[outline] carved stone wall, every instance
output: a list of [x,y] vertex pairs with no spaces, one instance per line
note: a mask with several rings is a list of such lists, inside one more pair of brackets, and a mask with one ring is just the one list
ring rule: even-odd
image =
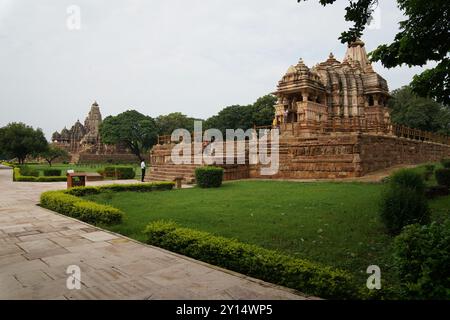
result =
[[[224,168],[224,180],[230,180],[253,178],[276,179],[329,179],[359,177],[374,171],[401,164],[417,164],[432,161],[439,161],[443,158],[450,158],[450,145],[409,139],[386,135],[349,133],[335,133],[306,137],[281,136],[280,140],[279,151],[279,170],[277,174],[268,176],[261,175],[261,165],[248,165],[248,152],[246,152],[247,164],[217,165]],[[161,173],[154,178],[172,180],[174,176],[186,174],[192,177],[195,169],[198,165],[174,165],[171,160],[171,150],[174,144],[156,145],[152,150],[150,158],[150,164],[152,168],[148,174],[147,179],[152,181],[152,170]]]

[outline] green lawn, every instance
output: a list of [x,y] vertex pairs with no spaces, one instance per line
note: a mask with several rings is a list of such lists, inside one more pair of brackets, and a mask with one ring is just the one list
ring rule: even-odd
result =
[[[146,241],[142,231],[149,222],[161,219],[172,220],[183,226],[200,230],[281,251],[287,254],[346,269],[362,281],[367,278],[366,269],[369,265],[380,265],[385,280],[394,281],[391,268],[391,246],[392,238],[386,235],[384,228],[378,217],[377,205],[383,185],[377,184],[349,183],[308,183],[269,181],[241,181],[225,183],[220,189],[185,189],[166,192],[138,193],[128,192],[100,194],[86,198],[122,209],[127,214],[123,224],[107,228],[113,231],[126,235],[141,241]],[[432,202],[435,218],[450,215],[450,196]]]

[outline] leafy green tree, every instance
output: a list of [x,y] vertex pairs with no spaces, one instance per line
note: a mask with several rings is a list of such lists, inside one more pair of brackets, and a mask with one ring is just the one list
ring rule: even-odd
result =
[[254,125],[259,126],[271,125],[274,117],[274,106],[277,98],[272,95],[267,95],[260,98],[252,105],[232,105],[221,110],[218,114],[207,119],[204,125],[204,129],[217,128],[223,132],[227,129],[236,129],[240,128],[245,130],[253,127]]
[[51,165],[52,167],[52,163],[55,159],[60,158],[68,158],[69,156],[68,152],[64,149],[61,148],[54,145],[49,145],[47,149],[41,153],[39,155],[46,160],[50,167]]
[[252,121],[254,125],[259,126],[264,126],[271,125],[275,115],[275,105],[277,101],[276,97],[272,95],[266,95],[259,98],[252,106]]
[[433,99],[420,97],[415,94],[409,86],[405,86],[396,90],[391,93],[392,97],[389,102],[389,106],[391,109],[391,113],[392,121],[395,123],[426,131],[436,132],[444,134],[450,134],[450,110],[441,104],[434,101]]
[[48,143],[41,129],[35,129],[23,123],[9,123],[7,126],[0,128],[0,150],[9,157],[13,158],[17,158],[19,163],[23,164],[28,156],[35,156],[46,150]]
[[142,161],[144,156],[157,141],[157,133],[158,131],[156,123],[153,118],[142,114],[134,110],[128,110],[116,116],[109,116],[105,118],[100,127],[100,133],[102,141],[107,144],[123,144]]
[[234,105],[223,108],[218,114],[207,119],[204,125],[204,129],[216,128],[223,132],[227,129],[235,129],[239,128],[246,129],[251,127],[252,125],[250,116],[251,112],[251,105],[244,106],[240,105]]
[[179,112],[174,112],[176,113],[171,113],[167,115],[161,115],[156,118],[156,122],[158,129],[158,135],[171,135],[174,130],[181,128],[185,129],[191,132],[194,130],[194,121],[198,120],[187,116]]
[[[398,6],[407,18],[399,23],[400,30],[396,35],[392,43],[381,45],[370,53],[372,61],[380,61],[386,68],[391,68],[405,64],[409,66],[424,66],[429,60],[439,63],[435,68],[429,69],[414,77],[411,86],[414,91],[421,96],[428,96],[446,105],[450,105],[450,59],[449,55],[450,47],[450,0],[397,0]],[[375,8],[379,0],[350,0],[346,9],[345,20],[353,23],[349,30],[342,33],[339,39],[344,43],[349,43],[361,37],[366,26],[371,20]],[[318,0],[323,5],[333,4],[336,0]]]

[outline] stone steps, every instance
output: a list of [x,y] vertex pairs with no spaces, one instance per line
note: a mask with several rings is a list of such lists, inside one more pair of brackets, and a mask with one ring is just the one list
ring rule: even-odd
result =
[[201,165],[193,164],[184,164],[180,165],[174,164],[163,164],[161,165],[153,165],[150,169],[150,171],[146,174],[145,181],[173,181],[177,177],[183,177],[183,183],[195,183],[195,169]]

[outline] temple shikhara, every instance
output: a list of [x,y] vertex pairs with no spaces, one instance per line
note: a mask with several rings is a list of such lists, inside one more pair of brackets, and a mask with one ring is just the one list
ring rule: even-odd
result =
[[279,82],[277,90],[274,94],[279,98],[276,107],[276,123],[292,123],[294,132],[299,135],[304,132],[321,131],[327,126],[336,126],[334,128],[349,131],[361,130],[370,131],[377,130],[376,126],[386,126],[390,122],[387,104],[389,97],[387,81],[374,71],[369,61],[362,41],[356,41],[349,46],[343,61],[339,62],[331,53],[327,60],[310,69],[300,60],[297,65],[289,67],[288,71]]
[[69,162],[76,163],[100,163],[104,162],[119,163],[127,163],[138,162],[137,158],[122,146],[118,145],[107,145],[102,143],[100,136],[99,129],[102,122],[102,117],[98,103],[94,101],[83,125],[78,119],[69,130],[65,127],[59,132],[52,133],[52,143],[59,147],[63,148],[69,152],[71,158]]

